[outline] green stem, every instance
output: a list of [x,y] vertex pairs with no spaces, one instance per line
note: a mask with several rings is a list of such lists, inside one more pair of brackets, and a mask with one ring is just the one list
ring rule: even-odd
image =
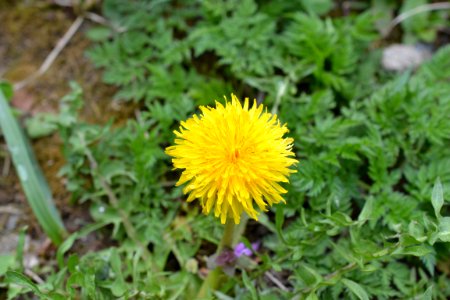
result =
[[244,213],[241,217],[240,223],[239,224],[235,226],[234,233],[233,241],[232,245],[235,245],[238,241],[239,243],[240,237],[244,234],[249,218],[249,216],[248,215]]
[[207,297],[210,292],[211,291],[216,289],[219,284],[219,280],[223,272],[221,267],[216,267],[215,269],[209,272],[203,283],[199,292],[197,295],[196,299],[201,300],[207,299]]
[[225,225],[224,232],[221,240],[216,251],[216,254],[219,254],[223,249],[228,248],[232,248],[234,240],[235,225],[232,220],[228,220],[228,221]]
[[[197,295],[196,299],[206,299],[207,295],[218,287],[220,282],[220,278],[223,274],[223,269],[218,265],[214,270],[210,271],[204,281],[198,294]],[[237,237],[235,237],[235,229],[236,227],[232,220],[228,220],[228,221],[225,225],[224,232],[221,240],[216,251],[216,255],[219,255],[224,249],[233,247],[233,244]]]

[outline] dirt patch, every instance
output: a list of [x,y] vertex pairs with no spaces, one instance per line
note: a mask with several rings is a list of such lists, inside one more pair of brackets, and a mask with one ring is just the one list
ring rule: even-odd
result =
[[[112,97],[116,91],[114,87],[103,84],[101,80],[101,71],[95,68],[85,55],[86,50],[92,44],[85,36],[85,32],[95,25],[85,20],[81,27],[62,51],[46,73],[15,93],[12,104],[22,112],[21,120],[39,112],[58,112],[60,99],[70,91],[69,82],[76,81],[83,87],[85,99],[85,107],[81,114],[83,119],[91,123],[104,123],[113,118],[118,123],[122,123],[132,115],[136,107],[135,105],[112,105]],[[0,2],[0,18],[2,22],[0,29],[0,76],[13,83],[23,80],[37,71],[42,63],[77,17],[71,8],[45,4],[9,3]],[[4,142],[0,139],[0,145],[3,149],[0,156],[0,235],[16,234],[23,225],[28,225],[27,233],[32,241],[38,241],[46,248],[45,236],[28,205],[12,166]],[[39,163],[48,181],[58,208],[69,231],[75,231],[91,221],[87,207],[71,203],[70,195],[65,188],[63,180],[56,174],[65,163],[61,150],[61,140],[55,135],[32,141],[32,145]],[[101,247],[96,243],[92,243],[92,248]]]

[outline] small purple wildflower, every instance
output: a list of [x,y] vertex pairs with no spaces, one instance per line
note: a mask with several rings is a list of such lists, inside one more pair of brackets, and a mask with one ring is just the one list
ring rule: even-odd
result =
[[251,246],[253,250],[253,251],[245,246],[245,244],[241,242],[242,243],[237,244],[234,249],[234,255],[237,257],[243,256],[241,255],[251,256],[253,252],[258,250],[260,245],[260,243],[258,242],[252,243]]

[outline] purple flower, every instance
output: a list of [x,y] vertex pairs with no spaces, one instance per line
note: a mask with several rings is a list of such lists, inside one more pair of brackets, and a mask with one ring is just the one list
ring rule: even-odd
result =
[[257,242],[251,244],[252,250],[246,247],[244,243],[241,242],[236,245],[234,249],[234,255],[237,257],[239,257],[243,255],[250,256],[251,256],[253,252],[258,250],[261,243]]

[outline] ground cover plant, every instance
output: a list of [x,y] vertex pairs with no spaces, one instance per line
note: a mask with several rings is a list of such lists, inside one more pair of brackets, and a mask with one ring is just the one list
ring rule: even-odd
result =
[[[52,133],[60,138],[65,163],[58,173],[70,194],[70,207],[81,207],[90,213],[89,224],[51,235],[54,245],[46,261],[30,270],[23,264],[25,229],[21,231],[15,253],[0,256],[0,295],[6,298],[81,299],[446,299],[450,297],[450,68],[450,46],[445,44],[450,26],[448,7],[420,0],[394,1],[267,1],[245,0],[131,1],[105,0],[92,6],[79,6],[74,10],[83,18],[99,12],[103,25],[88,25],[83,33],[93,41],[85,54],[102,75],[103,84],[115,86],[115,92],[110,101],[110,106],[132,107],[132,112],[120,120],[111,119],[104,124],[83,116],[85,106],[97,100],[86,97],[82,82],[71,81],[69,93],[60,100],[58,113],[28,119],[28,135],[38,136]],[[286,138],[292,139],[296,163],[289,164],[294,171],[281,186],[288,191],[281,202],[264,211],[258,209],[258,221],[243,215],[230,234],[231,218],[224,226],[213,214],[205,215],[199,199],[188,203],[182,189],[193,182],[176,187],[182,171],[174,169],[171,157],[181,122],[202,113],[200,106],[224,105],[233,92],[244,103],[244,98],[254,99],[287,126]],[[382,65],[383,48],[395,43],[421,45],[430,55],[426,61],[396,71],[388,70]],[[13,113],[5,114],[11,91],[6,83],[1,85],[0,117],[4,123]],[[100,246],[83,251],[81,245],[90,241],[89,236],[100,237]],[[5,142],[10,145],[7,128],[0,121]],[[26,192],[27,183],[18,167],[17,172]],[[10,150],[17,168],[21,160]],[[394,17],[403,14],[406,18],[397,24]]]

